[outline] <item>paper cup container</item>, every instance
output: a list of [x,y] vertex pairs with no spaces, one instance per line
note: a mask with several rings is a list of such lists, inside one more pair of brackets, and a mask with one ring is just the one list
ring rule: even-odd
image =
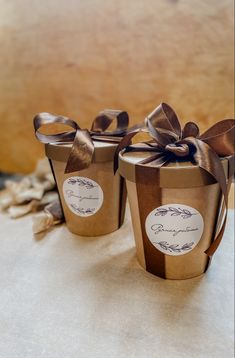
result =
[[[221,205],[221,192],[219,186],[207,172],[188,162],[181,162],[171,163],[159,170],[148,165],[134,165],[150,155],[147,153],[121,152],[119,156],[119,172],[126,180],[127,189],[132,219],[138,261],[144,269],[153,274],[166,279],[187,279],[203,274],[208,267],[209,259],[204,252],[211,245],[217,226],[218,216]],[[227,175],[228,165],[226,158],[222,163]]]
[[107,234],[116,230],[122,225],[124,216],[125,206],[125,194],[124,181],[119,174],[113,175],[113,158],[116,147],[116,144],[94,141],[95,149],[92,162],[89,168],[76,172],[65,174],[64,172],[71,148],[71,144],[48,144],[45,146],[46,154],[49,159],[56,182],[67,226],[70,231],[76,234],[84,236],[95,236]]

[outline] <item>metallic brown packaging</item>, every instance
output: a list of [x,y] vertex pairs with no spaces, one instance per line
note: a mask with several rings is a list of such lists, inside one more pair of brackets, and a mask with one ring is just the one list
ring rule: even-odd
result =
[[[72,144],[63,143],[61,144],[45,144],[46,154],[49,159],[56,182],[67,226],[72,233],[84,236],[95,236],[107,234],[116,230],[122,225],[124,216],[126,198],[125,193],[124,180],[117,174],[113,175],[113,158],[116,147],[116,144],[107,143],[99,141],[94,141],[95,150],[91,165],[86,169],[77,172],[65,174],[64,172],[65,168]],[[88,190],[86,190],[86,198],[81,196],[76,196],[77,192],[74,195],[74,187],[76,190],[76,186],[81,184],[84,191],[85,179],[91,184],[94,183],[102,193],[102,200],[100,200],[100,207],[92,214],[86,215],[86,210],[77,204],[83,199],[94,201]],[[73,208],[71,208],[67,195],[68,191],[73,198]],[[71,183],[71,190],[64,191],[65,183]],[[83,210],[83,214],[80,215],[81,210]]]
[[[131,213],[138,260],[142,267],[151,273],[163,278],[170,279],[186,279],[201,275],[207,270],[210,259],[204,252],[210,245],[213,239],[218,226],[218,216],[221,209],[221,191],[219,186],[210,174],[189,162],[177,161],[162,167],[156,172],[156,168],[146,165],[134,165],[149,156],[149,153],[143,152],[121,152],[119,155],[119,172],[126,180],[127,190]],[[182,254],[174,256],[170,254],[159,251],[149,238],[146,229],[146,221],[150,213],[155,209],[168,204],[174,204],[191,207],[195,211],[199,212],[204,222],[204,228],[197,244],[192,250]],[[227,178],[228,176],[228,162],[225,158],[222,162]],[[171,213],[169,217],[169,226],[175,215]],[[179,246],[173,246],[171,248],[179,250]],[[141,176],[139,169],[141,169]]]

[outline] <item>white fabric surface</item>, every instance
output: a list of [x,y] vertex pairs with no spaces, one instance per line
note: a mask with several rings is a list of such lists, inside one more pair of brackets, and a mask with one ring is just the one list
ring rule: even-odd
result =
[[118,231],[106,236],[94,238],[82,238],[70,233],[64,224],[35,239],[31,231],[31,216],[13,221],[4,215],[0,215],[1,234],[0,263],[0,358],[88,358],[92,357],[113,358],[131,357],[152,358],[187,358],[191,357],[210,358],[233,358],[233,285],[234,281],[233,264],[233,211],[230,210],[228,224],[223,242],[215,255],[210,269],[204,276],[184,281],[170,281],[158,278],[144,271],[136,261],[133,236],[128,212],[124,226]]

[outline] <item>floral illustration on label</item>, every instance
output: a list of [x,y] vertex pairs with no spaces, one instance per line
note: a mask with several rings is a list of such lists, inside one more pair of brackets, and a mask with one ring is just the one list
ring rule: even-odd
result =
[[72,212],[79,216],[85,217],[93,215],[99,210],[102,205],[103,201],[103,192],[99,184],[89,178],[83,177],[74,176],[69,178],[64,181],[63,186],[63,193],[66,203]]
[[157,208],[156,211],[155,215],[158,216],[164,216],[168,214],[169,212],[170,216],[180,216],[185,219],[189,218],[193,215],[197,215],[197,213],[194,213],[190,211],[187,209],[182,208],[178,207],[177,208],[173,207],[169,207],[167,208],[159,207],[161,208]]
[[176,256],[185,254],[191,251],[198,243],[203,233],[204,223],[201,215],[195,208],[180,204],[167,204],[159,207],[150,212],[146,219],[145,226],[147,235],[152,244],[160,251],[168,255]]

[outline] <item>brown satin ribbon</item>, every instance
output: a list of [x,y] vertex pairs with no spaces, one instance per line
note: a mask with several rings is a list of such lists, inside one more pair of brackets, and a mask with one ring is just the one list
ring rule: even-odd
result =
[[[72,143],[72,146],[65,170],[65,173],[69,173],[88,168],[91,163],[94,151],[94,147],[93,140],[104,141],[114,143],[119,143],[124,135],[127,133],[129,118],[127,112],[123,111],[113,110],[108,109],[101,112],[94,120],[92,124],[91,130],[83,129],[73,120],[69,118],[48,113],[39,113],[34,118],[34,122],[35,134],[38,140],[45,144],[50,143]],[[42,126],[50,124],[57,124],[65,124],[73,129],[73,130],[51,135],[42,134],[39,130]],[[114,120],[116,120],[116,127],[113,131],[108,131],[109,127]]]
[[162,190],[159,186],[160,172],[154,167],[149,167],[147,176],[144,166],[136,165],[135,169],[136,173],[136,182],[138,183],[136,186],[137,192],[140,221],[143,240],[144,254],[145,256],[146,270],[160,277],[165,278],[165,255],[154,247],[154,246],[148,238],[146,233],[145,226],[146,219],[149,213],[157,207],[161,205],[161,190]]
[[[159,169],[176,158],[180,157],[190,161],[206,171],[219,183],[224,198],[225,212],[221,210],[219,221],[223,222],[222,223],[214,240],[210,246],[205,252],[211,258],[221,242],[225,228],[227,217],[229,183],[227,184],[226,177],[219,157],[232,156],[228,158],[229,170],[228,177],[231,178],[234,172],[234,156],[235,150],[234,146],[235,128],[235,119],[230,119],[222,120],[214,125],[201,135],[199,135],[199,128],[194,122],[188,122],[181,130],[181,126],[175,111],[168,105],[162,102],[145,120],[145,128],[137,128],[129,131],[124,137],[119,144],[116,151],[114,163],[114,172],[118,167],[118,155],[121,150],[132,151],[146,151],[151,153],[150,157],[139,162],[136,166],[148,165]],[[135,145],[130,145],[133,137],[141,131],[148,132],[152,139],[150,141]]]

